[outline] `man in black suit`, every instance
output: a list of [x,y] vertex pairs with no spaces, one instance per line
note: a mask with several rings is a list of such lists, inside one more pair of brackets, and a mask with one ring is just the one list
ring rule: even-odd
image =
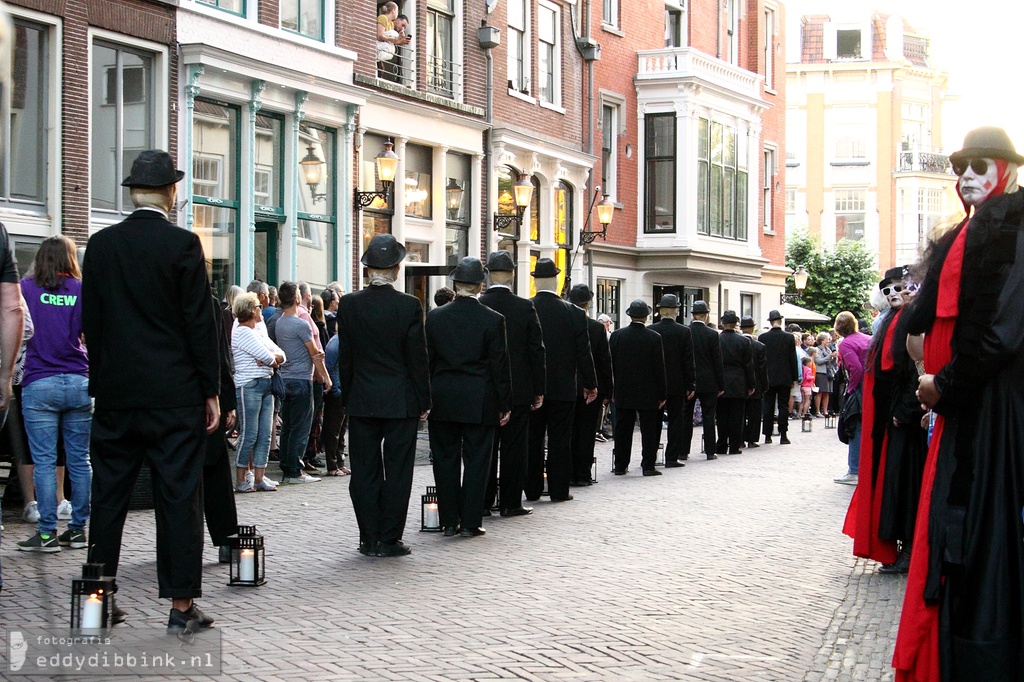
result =
[[[514,278],[515,263],[509,251],[500,250],[489,255],[486,267],[489,273],[489,285],[487,291],[479,297],[481,303],[504,316],[512,384],[511,414],[507,423],[499,427],[495,434],[488,487],[485,499],[485,511],[500,492],[499,507],[502,516],[522,516],[532,512],[532,508],[523,507],[522,498],[527,469],[529,415],[543,404],[546,378],[543,332],[533,302],[514,294],[511,289]],[[500,456],[500,487],[498,481],[499,452]]]
[[765,346],[754,337],[755,321],[751,316],[745,316],[741,319],[740,326],[741,331],[751,344],[755,378],[755,392],[747,398],[744,413],[744,423],[743,438],[748,448],[755,448],[759,447],[762,413],[762,398],[767,389],[766,356]]
[[[572,443],[573,463],[572,486],[589,486],[592,482],[591,468],[593,464],[595,440],[600,424],[602,409],[611,397],[613,382],[611,360],[607,334],[604,324],[588,316],[586,320],[592,356],[598,381],[598,399],[588,402],[582,392],[577,397],[575,407]],[[572,287],[568,295],[570,303],[587,314],[594,295],[587,284],[579,284]]]
[[359,551],[365,555],[388,557],[406,555],[412,551],[402,542],[412,483],[418,420],[425,418],[430,408],[430,390],[423,314],[420,302],[416,297],[398,292],[392,287],[407,249],[390,234],[378,234],[373,237],[360,260],[367,269],[369,287],[342,297],[337,311],[339,367],[342,395],[349,419],[349,447],[352,473],[349,490],[360,531]]
[[[89,241],[83,268],[83,327],[89,348],[90,364],[89,393],[96,398],[91,430],[92,510],[89,535],[93,543],[91,561],[105,564],[105,575],[116,576],[129,498],[144,459],[152,465],[157,529],[157,566],[160,597],[173,600],[167,628],[181,631],[190,621],[202,628],[214,623],[192,601],[201,594],[203,530],[202,476],[207,436],[220,425],[218,347],[215,315],[202,245],[196,235],[167,221],[176,199],[176,184],[183,176],[167,152],[152,150],[140,153],[123,185],[130,188],[135,210],[125,221],[96,232]],[[113,622],[125,620],[122,610],[113,608]]]
[[644,327],[651,310],[643,300],[637,299],[632,302],[625,314],[632,319],[629,325],[613,332],[609,341],[614,375],[614,391],[617,415],[614,431],[614,474],[625,475],[630,461],[634,427],[639,415],[642,447],[642,472],[644,476],[656,476],[662,473],[654,468],[661,434],[661,411],[667,400],[666,370],[661,335]]
[[734,311],[728,310],[723,313],[721,320],[723,330],[720,335],[720,346],[723,364],[724,392],[718,401],[718,436],[716,450],[716,454],[740,454],[743,443],[743,429],[746,399],[754,393],[756,386],[751,344],[736,328],[739,318]]
[[533,273],[537,293],[533,300],[541,324],[546,355],[546,387],[543,405],[531,413],[529,431],[529,459],[524,493],[529,500],[538,500],[542,492],[545,467],[544,444],[547,435],[547,477],[551,502],[559,502],[573,499],[569,492],[572,469],[571,437],[577,391],[581,389],[588,403],[597,399],[597,379],[591,352],[585,314],[559,297],[557,292],[559,269],[550,258],[539,258]]
[[681,459],[688,459],[692,438],[695,401],[700,400],[702,411],[703,435],[703,450],[709,460],[718,459],[715,453],[716,443],[716,410],[718,398],[723,393],[724,383],[722,360],[718,332],[708,326],[707,322],[710,310],[706,302],[698,300],[693,303],[691,310],[693,317],[690,327],[692,335],[696,380],[695,398],[688,399],[683,416],[683,454]]
[[[446,537],[460,532],[463,537],[483,536],[482,520],[485,492],[495,429],[509,421],[512,389],[506,340],[505,318],[476,300],[487,272],[478,258],[465,257],[450,275],[456,295],[452,302],[431,311],[427,316],[426,330],[433,403],[429,423],[430,448],[434,456],[433,467],[438,496],[439,516]],[[460,485],[460,460],[464,471]]]
[[758,340],[765,346],[766,356],[766,370],[768,386],[763,399],[762,428],[766,444],[772,443],[773,425],[777,408],[780,444],[790,444],[788,437],[788,403],[791,390],[795,383],[800,381],[800,367],[797,361],[793,336],[782,328],[783,318],[777,309],[769,312],[770,330],[759,335]]
[[648,328],[662,336],[668,390],[665,408],[668,423],[665,462],[666,469],[686,466],[680,459],[685,459],[684,440],[686,431],[684,427],[684,409],[688,400],[693,400],[695,393],[695,373],[692,334],[690,328],[676,322],[681,303],[675,294],[665,294],[657,305],[661,320]]

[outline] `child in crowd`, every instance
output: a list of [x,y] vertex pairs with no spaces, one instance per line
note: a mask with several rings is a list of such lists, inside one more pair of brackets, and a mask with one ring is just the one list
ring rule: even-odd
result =
[[811,401],[812,388],[815,382],[814,357],[816,350],[815,348],[809,348],[807,357],[802,358],[802,374],[801,389],[802,399],[799,405],[799,415],[801,418],[809,413]]

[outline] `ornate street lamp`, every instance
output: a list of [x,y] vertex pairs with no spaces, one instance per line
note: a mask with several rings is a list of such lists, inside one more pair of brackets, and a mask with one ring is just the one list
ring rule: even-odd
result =
[[[605,240],[608,228],[613,218],[615,206],[611,201],[608,194],[604,194],[602,200],[597,205],[597,211],[598,221],[601,226],[601,231],[593,231],[587,229],[590,221],[590,211],[588,211],[587,218],[584,226],[580,233],[580,242],[584,245],[592,244],[598,236]],[[593,208],[595,202],[600,191],[600,186],[595,191],[590,208]]]
[[448,219],[453,220],[458,218],[461,212],[464,190],[457,182],[454,178],[450,178],[445,190],[446,194],[446,202],[448,213]]
[[507,231],[514,226],[517,236],[521,228],[524,214],[532,198],[534,186],[526,174],[520,174],[519,180],[514,184],[513,189],[515,201],[515,215],[503,215],[495,213],[493,217],[493,230],[498,231],[503,230]]
[[317,189],[322,179],[322,173],[324,165],[324,161],[317,156],[311,143],[307,148],[307,154],[303,159],[299,161],[306,183],[309,187],[313,204],[326,200],[327,193],[318,193]]
[[780,303],[793,303],[799,298],[806,287],[809,275],[801,264],[793,274],[795,293],[780,293]]
[[355,211],[368,207],[378,198],[384,203],[388,202],[389,195],[395,179],[399,158],[393,150],[393,144],[390,140],[384,144],[384,150],[375,157],[376,171],[381,184],[381,191],[357,191],[353,193]]

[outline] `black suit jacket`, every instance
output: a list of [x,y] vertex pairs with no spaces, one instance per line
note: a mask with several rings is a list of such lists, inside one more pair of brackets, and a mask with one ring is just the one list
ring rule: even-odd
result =
[[758,336],[758,340],[766,347],[766,365],[769,387],[791,386],[793,382],[801,380],[800,367],[797,361],[794,336],[780,327],[774,327]]
[[765,346],[752,335],[744,334],[751,343],[754,367],[756,388],[754,396],[760,397],[768,388],[768,383],[766,365],[766,351]]
[[546,357],[546,387],[545,396],[547,400],[575,402],[578,394],[577,371],[583,386],[578,389],[595,389],[597,385],[596,373],[592,356],[585,314],[578,308],[563,300],[552,292],[542,291],[532,299],[542,328]]
[[480,303],[476,298],[457,296],[453,301],[427,313],[426,330],[433,404],[430,419],[473,424],[497,425],[503,412],[511,410],[512,386],[506,342],[506,324],[503,316]]
[[505,318],[506,335],[510,367],[512,376],[512,406],[531,405],[536,396],[544,394],[546,381],[545,350],[541,325],[532,301],[515,295],[510,289],[503,287],[492,287],[479,297],[479,301]]
[[725,383],[723,398],[748,398],[748,390],[756,388],[756,384],[751,345],[748,339],[735,329],[726,329],[720,335],[720,345]]
[[620,409],[651,410],[659,409],[659,403],[667,398],[666,369],[661,335],[649,330],[642,322],[631,322],[629,325],[613,332],[609,340],[614,374],[614,396],[616,407]]
[[173,225],[156,212],[139,209],[122,222],[100,230],[90,238],[84,259],[82,298],[84,331],[90,359],[89,391],[100,409],[147,409],[204,405],[205,398],[217,396],[220,388],[215,315],[221,314],[211,304],[211,293],[203,250],[198,235]]
[[650,325],[648,328],[662,336],[669,396],[679,396],[695,390],[695,375],[693,343],[691,330],[684,325],[678,323],[675,319],[664,317],[657,323]]
[[[587,324],[592,356],[596,373],[598,385],[598,400],[610,399],[613,394],[613,371],[607,331],[604,325],[596,320],[588,317]],[[582,391],[578,397],[582,398]]]
[[697,392],[706,393],[717,393],[724,390],[724,380],[722,358],[718,332],[699,321],[693,320],[690,326],[692,337],[696,379],[695,383]]
[[430,389],[423,315],[420,302],[416,297],[396,291],[391,285],[369,287],[341,298],[337,312],[339,347],[339,376],[344,403],[350,416],[397,419],[416,417],[430,409]]

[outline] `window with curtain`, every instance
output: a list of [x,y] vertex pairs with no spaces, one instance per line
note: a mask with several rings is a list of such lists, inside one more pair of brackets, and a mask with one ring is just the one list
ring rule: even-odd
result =
[[617,145],[619,124],[618,119],[619,107],[609,104],[602,104],[601,111],[602,137],[602,191],[614,199],[617,195]]
[[688,31],[686,5],[687,0],[666,0],[665,15],[665,47],[683,47],[687,45]]
[[649,114],[645,116],[645,220],[644,229],[646,233],[663,233],[675,231],[675,208],[676,118],[674,112],[663,114]]
[[192,160],[193,190],[191,201],[193,216],[193,229],[200,239],[207,259],[211,284],[218,297],[236,280],[236,248],[239,202],[238,166],[239,162],[239,108],[198,98],[195,102],[193,122],[193,151]]
[[432,93],[451,98],[455,96],[456,66],[454,62],[453,45],[454,8],[453,0],[427,0],[427,35],[426,48],[427,70],[427,89]]
[[698,124],[698,233],[712,236],[745,241],[748,234],[747,225],[748,213],[746,197],[748,187],[747,150],[739,144],[736,131],[729,126],[700,117]]
[[46,139],[48,86],[47,75],[49,67],[48,52],[48,28],[15,17],[13,21],[14,35],[14,48],[12,69],[10,114],[2,124],[2,144],[7,153],[0,160],[0,205],[15,205],[22,210],[41,211],[45,209],[46,193],[47,143]]

